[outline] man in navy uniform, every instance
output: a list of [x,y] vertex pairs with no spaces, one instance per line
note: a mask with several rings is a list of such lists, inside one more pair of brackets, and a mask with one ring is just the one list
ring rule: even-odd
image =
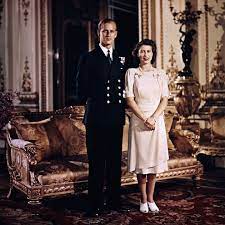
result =
[[81,103],[87,104],[84,117],[84,123],[86,127],[86,142],[89,164],[88,193],[90,204],[90,210],[88,214],[91,216],[98,216],[103,208],[104,202],[104,185],[106,185],[106,203],[109,209],[119,210],[121,206],[120,197],[121,175],[121,162],[122,146],[123,126],[125,122],[124,78],[124,75],[119,57],[115,50],[113,50],[113,45],[114,41],[117,36],[117,26],[115,21],[111,19],[104,19],[98,23],[98,29],[99,45],[93,50],[82,56],[79,63],[76,80],[77,96]]

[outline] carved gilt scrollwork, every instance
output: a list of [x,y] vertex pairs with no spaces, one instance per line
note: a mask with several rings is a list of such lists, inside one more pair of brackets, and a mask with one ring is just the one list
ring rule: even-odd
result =
[[70,107],[66,107],[62,109],[56,110],[56,114],[71,114],[70,116],[71,118],[82,119],[84,115],[84,106],[68,106]]
[[16,170],[11,171],[11,174],[14,180],[19,181],[23,180],[21,178],[21,177],[20,173]]
[[[33,199],[33,201],[37,200],[37,205],[39,202],[38,200],[41,199],[42,195],[41,192],[41,188],[35,188],[37,187],[30,189],[28,189],[27,196],[28,194],[28,199],[32,201]],[[31,202],[30,202],[31,204],[33,203]],[[35,205],[35,202],[34,203]]]
[[28,156],[30,165],[35,165],[37,164],[36,155],[37,151],[35,145],[27,145],[26,147],[25,145],[25,150]]
[[47,69],[47,61],[46,52],[48,51],[47,48],[48,44],[47,43],[47,23],[48,25],[47,11],[46,0],[41,0],[40,5],[40,11],[41,15],[40,22],[41,28],[40,33],[41,43],[41,94],[41,99],[42,99],[41,103],[41,107],[42,111],[46,111],[47,105],[47,85],[46,81]]
[[36,177],[35,178],[34,172],[30,171],[30,178],[31,186],[37,186],[41,185],[41,184]]

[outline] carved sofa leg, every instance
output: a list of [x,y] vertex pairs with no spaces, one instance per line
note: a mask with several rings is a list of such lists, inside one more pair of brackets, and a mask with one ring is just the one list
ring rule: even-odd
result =
[[10,198],[14,188],[13,185],[10,185],[10,188],[8,193],[7,196],[8,200]]
[[7,199],[12,198],[14,198],[16,194],[16,189],[13,184],[12,178],[10,178],[10,180],[9,184],[10,188],[7,195]]
[[28,195],[27,198],[29,206],[30,205],[37,205],[41,204],[42,196],[40,195],[35,195],[38,193],[32,190]]
[[41,187],[35,187],[37,188],[31,187],[33,188],[29,189],[27,194],[28,204],[32,205],[36,205],[41,204],[41,201],[43,197],[41,189]]

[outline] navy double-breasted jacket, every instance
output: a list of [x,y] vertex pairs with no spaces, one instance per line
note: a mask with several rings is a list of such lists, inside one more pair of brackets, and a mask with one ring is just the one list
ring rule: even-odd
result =
[[120,61],[118,54],[113,50],[113,60],[111,64],[109,62],[107,58],[99,46],[98,45],[95,49],[83,55],[80,60],[78,67],[78,71],[76,79],[76,95],[80,102],[86,105],[84,120],[84,125],[103,126],[122,126],[125,122],[125,107],[124,74],[123,67]]

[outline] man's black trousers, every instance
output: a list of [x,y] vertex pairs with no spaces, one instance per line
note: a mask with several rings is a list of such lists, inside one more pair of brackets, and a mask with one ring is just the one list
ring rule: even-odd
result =
[[118,126],[104,127],[98,127],[86,125],[86,142],[88,155],[89,165],[88,192],[89,199],[91,208],[94,209],[98,208],[102,208],[104,203],[104,185],[106,188],[106,203],[111,207],[120,207],[120,197],[121,175],[121,163],[122,147],[123,125]]

